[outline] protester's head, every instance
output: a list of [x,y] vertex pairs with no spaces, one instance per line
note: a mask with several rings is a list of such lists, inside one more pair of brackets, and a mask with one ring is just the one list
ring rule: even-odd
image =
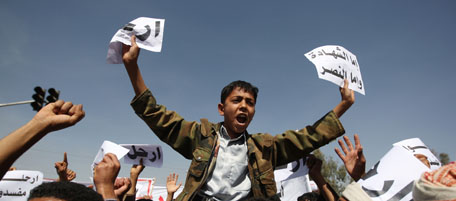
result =
[[103,197],[92,189],[89,188],[81,184],[70,182],[52,182],[48,183],[44,183],[38,186],[31,190],[30,195],[27,201],[44,201],[42,200],[51,201],[78,201],[82,200],[87,201],[103,201]]
[[249,198],[245,201],[273,201],[278,200],[273,197],[269,198],[259,197],[253,197]]
[[254,101],[256,102],[258,91],[259,91],[257,87],[254,86],[250,83],[245,81],[239,80],[238,81],[234,81],[229,84],[222,89],[221,96],[221,103],[223,104],[227,98],[231,93],[234,89],[239,88],[249,93],[254,97]]
[[221,95],[221,103],[218,104],[218,110],[220,115],[224,116],[224,126],[230,136],[234,135],[236,136],[243,133],[247,128],[254,116],[255,112],[255,107],[258,89],[249,83],[244,81],[235,81],[223,88]]
[[456,163],[454,162],[443,166],[438,169],[431,172],[426,172],[421,175],[420,179],[415,182],[412,195],[415,201],[432,200],[452,200],[456,198]]
[[318,201],[319,194],[315,192],[309,192],[307,193],[306,193],[297,198],[297,201]]

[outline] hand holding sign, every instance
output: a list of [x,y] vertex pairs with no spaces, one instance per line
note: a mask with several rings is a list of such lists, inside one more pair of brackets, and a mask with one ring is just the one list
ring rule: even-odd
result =
[[120,164],[115,154],[107,153],[103,158],[96,166],[94,170],[94,175],[93,180],[96,187],[98,193],[102,195],[104,199],[109,199],[116,198],[115,189],[114,184],[120,169]]
[[143,160],[141,157],[139,164],[134,164],[131,168],[130,172],[130,176],[131,178],[135,178],[137,179],[142,171],[144,170],[145,166],[143,164]]
[[103,160],[103,158],[107,153],[111,153],[115,155],[117,159],[121,159],[123,157],[127,154],[129,150],[124,148],[121,146],[109,141],[104,141],[99,150],[91,166],[93,170],[98,163]]
[[140,51],[140,50],[136,42],[136,36],[133,35],[131,38],[131,44],[130,46],[123,44],[122,45],[122,59],[125,64],[136,64]]
[[348,88],[348,81],[346,80],[344,80],[344,87],[339,89],[341,94],[341,101],[333,110],[337,117],[340,118],[351,106],[354,102],[355,100],[354,91]]

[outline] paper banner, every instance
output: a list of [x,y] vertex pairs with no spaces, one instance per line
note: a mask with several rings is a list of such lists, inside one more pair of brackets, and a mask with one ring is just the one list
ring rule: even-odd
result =
[[410,201],[412,198],[412,192],[414,181],[420,177],[422,173],[430,169],[418,160],[406,150],[404,148],[397,146],[393,146],[393,148],[378,162],[374,165],[358,183],[362,186],[363,190],[370,196],[373,201],[385,201],[389,200],[406,201]]
[[349,82],[349,88],[362,94],[365,95],[364,83],[362,79],[358,61],[355,55],[341,46],[328,45],[326,46],[319,47],[305,54],[306,58],[310,60],[315,66],[319,77],[321,79],[327,80],[341,87],[343,87],[344,82],[342,81],[346,78]]
[[308,174],[309,169],[305,164],[305,158],[289,163],[286,167],[278,168],[274,171],[275,178],[277,190],[278,195],[282,201],[296,201],[298,197],[304,194],[304,193],[311,192],[311,188],[309,179]]
[[0,200],[17,201],[26,201],[30,194],[30,191],[37,186],[43,183],[43,174],[38,171],[17,170],[13,171],[8,171],[0,182]]
[[162,47],[163,39],[164,24],[165,20],[145,17],[140,17],[127,24],[116,32],[110,42],[108,51],[107,56],[107,64],[119,64],[123,63],[122,58],[122,44],[131,45],[131,36],[134,35],[136,36],[136,42],[140,48],[155,52],[160,52]]
[[431,170],[435,170],[441,167],[441,163],[439,160],[423,142],[418,138],[410,138],[412,139],[403,140],[392,145],[394,146],[398,146],[403,148],[407,150],[410,154],[414,155],[417,154],[421,154],[427,157],[427,159],[429,162],[431,167],[430,168]]
[[143,161],[143,165],[148,166],[156,167],[158,168],[162,167],[163,163],[163,152],[161,148],[162,147],[158,145],[138,144],[122,144],[121,146],[127,149],[129,149],[129,151],[124,158],[124,163],[131,164],[140,164],[140,159],[144,160]]

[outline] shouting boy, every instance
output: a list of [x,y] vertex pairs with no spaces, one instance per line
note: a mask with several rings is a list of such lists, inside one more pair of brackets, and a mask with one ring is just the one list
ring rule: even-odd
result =
[[250,197],[279,199],[276,194],[276,188],[273,171],[277,167],[299,159],[345,133],[344,129],[338,119],[354,102],[354,92],[348,89],[348,84],[345,80],[344,88],[340,88],[342,100],[335,108],[311,126],[298,130],[289,130],[279,135],[273,136],[261,133],[252,135],[247,132],[247,128],[254,116],[258,90],[256,87],[245,81],[235,81],[223,88],[221,95],[221,101],[218,105],[218,112],[224,117],[224,121],[219,123],[212,123],[205,119],[201,119],[201,123],[187,121],[175,112],[167,110],[165,106],[157,104],[155,99],[143,81],[137,62],[139,51],[135,36],[131,38],[131,47],[123,45],[123,61],[136,95],[131,104],[136,113],[151,129],[161,140],[169,145],[187,159],[192,160],[183,190],[176,200],[244,200]]

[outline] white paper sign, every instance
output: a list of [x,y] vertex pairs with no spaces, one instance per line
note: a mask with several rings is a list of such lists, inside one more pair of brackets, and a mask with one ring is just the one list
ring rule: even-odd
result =
[[362,80],[359,64],[355,55],[341,46],[328,45],[326,46],[319,47],[305,54],[306,58],[310,60],[316,67],[317,72],[320,79],[328,80],[341,87],[343,87],[344,82],[342,81],[346,78],[349,82],[349,88],[362,94],[365,95],[364,84]]
[[441,163],[439,160],[429,149],[419,138],[410,138],[412,139],[403,140],[392,145],[394,146],[398,146],[403,148],[407,150],[410,154],[414,155],[415,154],[421,154],[427,157],[428,162],[429,161],[431,170],[435,170],[441,167]]
[[156,179],[154,178],[140,178],[137,180],[136,191],[136,199],[142,199],[146,196],[150,196],[151,198],[154,187]]
[[92,164],[92,171],[96,165],[103,160],[104,155],[108,153],[112,153],[112,154],[116,155],[117,159],[119,160],[129,152],[129,150],[121,146],[109,141],[104,141],[95,158]]
[[157,145],[139,144],[122,144],[121,146],[127,149],[129,149],[129,151],[124,158],[124,163],[131,164],[140,164],[140,159],[144,160],[143,161],[143,165],[148,166],[156,167],[158,168],[162,167],[163,163],[163,154],[161,146]]
[[162,47],[164,26],[165,19],[159,19],[144,17],[139,17],[118,30],[111,40],[110,43],[107,56],[107,64],[118,64],[122,63],[122,43],[126,45],[131,45],[131,36],[136,35],[138,47],[144,49],[155,52],[160,52]]
[[305,164],[305,158],[289,163],[285,168],[279,168],[274,171],[275,180],[276,182],[277,192],[279,196],[282,201],[296,201],[298,197],[304,194],[304,193],[311,192],[311,188],[309,179],[308,174],[309,169]]
[[385,201],[389,200],[404,201],[410,201],[412,198],[412,192],[414,181],[420,177],[422,173],[429,170],[423,163],[418,160],[406,150],[398,146],[394,146],[379,162],[377,162],[358,183],[362,186],[363,190],[371,197],[373,201]]
[[[167,191],[166,186],[155,186],[152,195],[152,199],[155,201],[155,200],[160,201],[165,201],[167,198]],[[181,193],[183,189],[183,184],[174,194],[174,198],[178,198],[176,197]]]
[[0,200],[17,201],[25,201],[29,196],[31,190],[42,183],[43,183],[43,174],[38,171],[17,170],[13,171],[8,171],[0,182]]

